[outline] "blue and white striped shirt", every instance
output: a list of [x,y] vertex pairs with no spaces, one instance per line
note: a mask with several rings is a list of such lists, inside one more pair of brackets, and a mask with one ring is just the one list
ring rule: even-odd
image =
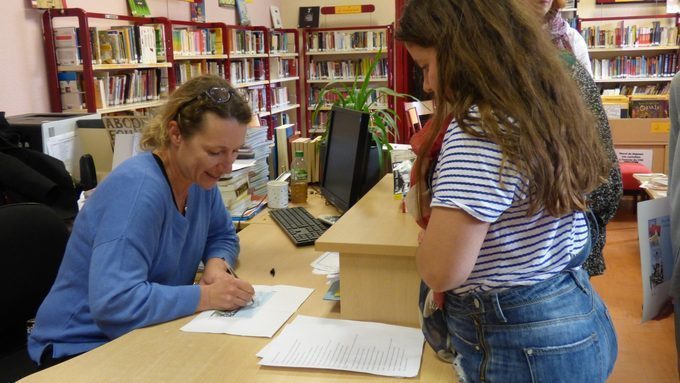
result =
[[500,291],[514,286],[531,285],[549,278],[563,270],[569,262],[586,244],[589,234],[584,213],[576,212],[557,218],[550,216],[542,209],[528,217],[527,181],[510,161],[506,161],[501,175],[500,168],[503,158],[498,145],[486,139],[474,137],[462,131],[454,120],[447,129],[433,177],[431,206],[461,209],[480,220],[491,224],[472,272],[466,281],[453,292],[460,294],[476,292]]

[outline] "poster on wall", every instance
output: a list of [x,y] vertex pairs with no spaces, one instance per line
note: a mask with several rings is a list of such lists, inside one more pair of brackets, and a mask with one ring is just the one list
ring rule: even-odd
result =
[[667,0],[666,8],[666,12],[669,13],[676,13],[680,12],[680,0]]
[[662,4],[666,3],[666,0],[596,0],[596,4],[621,4],[642,3],[655,3]]
[[218,6],[221,7],[234,7],[235,5],[235,0],[218,0]]

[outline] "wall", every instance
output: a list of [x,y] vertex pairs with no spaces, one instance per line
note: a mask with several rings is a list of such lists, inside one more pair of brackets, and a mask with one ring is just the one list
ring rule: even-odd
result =
[[[43,52],[41,10],[31,9],[29,0],[9,0],[2,2],[0,9],[0,23],[4,32],[0,36],[0,107],[0,111],[5,111],[7,115],[14,115],[35,112],[46,112],[50,111],[48,95],[45,62]],[[128,15],[127,0],[67,0],[68,7],[81,8],[90,12]],[[189,4],[179,0],[147,0],[153,16],[170,18],[176,20],[189,20]],[[256,0],[247,4],[249,16],[253,24],[271,27],[269,7],[274,4],[282,8],[280,0]],[[235,8],[220,8],[217,4],[217,0],[205,0],[207,21],[235,24]],[[72,25],[69,19],[55,21],[55,26]],[[115,25],[115,23],[99,21],[90,25]]]

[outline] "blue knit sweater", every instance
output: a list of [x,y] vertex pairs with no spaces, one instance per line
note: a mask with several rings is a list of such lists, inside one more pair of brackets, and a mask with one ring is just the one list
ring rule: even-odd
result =
[[29,354],[33,360],[38,361],[44,348],[52,344],[54,358],[85,352],[137,328],[171,320],[194,313],[199,303],[200,287],[192,284],[199,261],[219,257],[234,265],[239,251],[239,242],[230,218],[224,206],[218,189],[204,190],[194,184],[190,188],[185,216],[181,215],[175,206],[168,182],[150,152],[129,159],[111,173],[88,200],[77,218],[55,283],[38,311],[35,326],[29,338]]

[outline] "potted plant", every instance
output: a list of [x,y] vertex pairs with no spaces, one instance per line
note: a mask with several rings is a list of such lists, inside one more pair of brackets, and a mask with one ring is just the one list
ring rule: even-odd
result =
[[[387,172],[389,156],[385,156],[393,149],[389,141],[391,137],[398,139],[397,114],[395,110],[380,104],[381,98],[392,97],[406,97],[417,100],[409,95],[396,92],[386,86],[370,87],[372,74],[380,61],[382,51],[380,49],[373,58],[369,67],[362,76],[357,69],[355,78],[351,85],[342,85],[347,83],[335,80],[327,84],[320,90],[315,108],[312,115],[312,121],[316,121],[319,114],[322,110],[327,110],[329,106],[337,106],[367,113],[370,117],[369,132],[376,148],[382,148],[387,150],[377,150],[377,157],[381,175]],[[325,96],[329,94],[335,95],[335,99],[328,103]],[[322,140],[322,146],[325,141],[325,131]],[[322,150],[322,158],[324,158]]]

